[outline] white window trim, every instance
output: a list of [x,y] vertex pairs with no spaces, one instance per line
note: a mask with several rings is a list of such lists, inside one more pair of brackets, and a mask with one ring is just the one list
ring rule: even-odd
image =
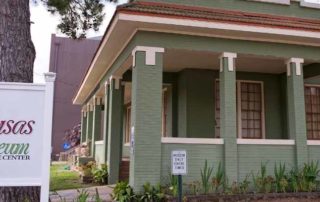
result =
[[220,138],[182,138],[166,137],[162,137],[161,141],[162,143],[173,144],[196,144],[213,145],[222,145],[224,144],[224,140]]
[[320,9],[320,3],[318,3],[308,2],[304,0],[300,0],[300,6],[302,7],[315,8]]
[[103,140],[99,140],[101,141],[95,141],[95,145],[103,145],[103,143],[104,145]]
[[269,3],[279,4],[286,5],[290,5],[290,0],[247,0],[250,1],[262,2]]
[[291,140],[275,139],[237,139],[237,144],[242,145],[295,145],[295,140]]
[[320,146],[320,140],[307,140],[307,145],[312,146]]
[[[262,106],[261,113],[261,118],[262,126],[261,130],[262,134],[262,138],[260,139],[264,139],[266,138],[265,131],[265,111],[264,92],[264,83],[263,81],[245,80],[237,80],[237,88],[239,88],[242,86],[239,84],[244,83],[257,83],[261,84],[261,108]],[[241,116],[241,90],[237,90],[237,116],[238,122],[237,120],[238,138],[241,139],[242,139],[242,130],[241,125],[242,121]]]
[[[319,141],[319,145],[320,145],[320,140],[312,139],[309,140],[308,138],[308,134],[307,137],[307,141],[309,146],[309,142],[310,140],[310,145],[318,145],[316,142]],[[313,87],[320,88],[320,84],[304,84],[304,87]],[[305,110],[306,115],[305,113],[305,116],[307,116],[307,114]],[[306,118],[306,125],[307,123],[307,117]],[[305,100],[305,96],[304,94],[304,98]]]

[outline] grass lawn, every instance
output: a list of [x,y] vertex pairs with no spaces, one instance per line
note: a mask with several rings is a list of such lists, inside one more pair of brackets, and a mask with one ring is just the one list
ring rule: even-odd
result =
[[75,171],[68,170],[64,169],[66,168],[66,164],[58,164],[54,163],[51,165],[50,172],[50,191],[55,191],[59,190],[72,189],[83,188],[91,186],[94,186],[94,184],[84,184],[80,183],[79,173]]

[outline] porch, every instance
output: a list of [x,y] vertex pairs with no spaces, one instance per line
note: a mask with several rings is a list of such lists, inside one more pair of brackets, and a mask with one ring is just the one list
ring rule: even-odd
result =
[[317,85],[317,71],[304,78],[303,73],[316,65],[314,60],[239,53],[198,51],[178,49],[164,49],[137,46],[132,57],[128,57],[106,82],[106,85],[98,90],[84,110],[83,122],[88,124],[83,128],[82,142],[91,141],[90,154],[100,163],[108,162],[110,175],[109,182],[114,183],[118,181],[124,171],[120,166],[130,160],[130,182],[137,189],[147,181],[155,184],[159,182],[165,183],[170,173],[171,150],[186,149],[188,156],[188,173],[184,181],[199,180],[199,173],[206,159],[215,166],[222,162],[229,181],[243,180],[251,171],[256,172],[262,163],[268,162],[268,171],[273,172],[274,163],[284,162],[289,166],[299,166],[305,162],[320,159],[317,155],[320,151],[318,119],[320,91]]

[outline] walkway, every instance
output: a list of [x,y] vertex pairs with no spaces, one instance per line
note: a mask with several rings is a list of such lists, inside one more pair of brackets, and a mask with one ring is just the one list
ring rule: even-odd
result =
[[96,189],[97,187],[100,198],[104,202],[108,202],[112,201],[110,195],[112,192],[112,188],[111,188],[108,186],[99,186],[95,187],[91,187],[77,190],[78,189],[64,190],[63,190],[55,192],[51,192],[50,194],[50,198],[51,202],[70,202],[77,201],[75,200],[81,191],[82,190],[86,190],[89,194],[88,201],[86,202],[95,202],[94,198],[96,194]]

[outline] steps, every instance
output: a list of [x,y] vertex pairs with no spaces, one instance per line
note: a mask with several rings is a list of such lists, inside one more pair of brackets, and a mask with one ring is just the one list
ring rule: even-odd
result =
[[129,176],[130,160],[127,158],[123,158],[120,164],[119,177],[119,181],[129,181]]

